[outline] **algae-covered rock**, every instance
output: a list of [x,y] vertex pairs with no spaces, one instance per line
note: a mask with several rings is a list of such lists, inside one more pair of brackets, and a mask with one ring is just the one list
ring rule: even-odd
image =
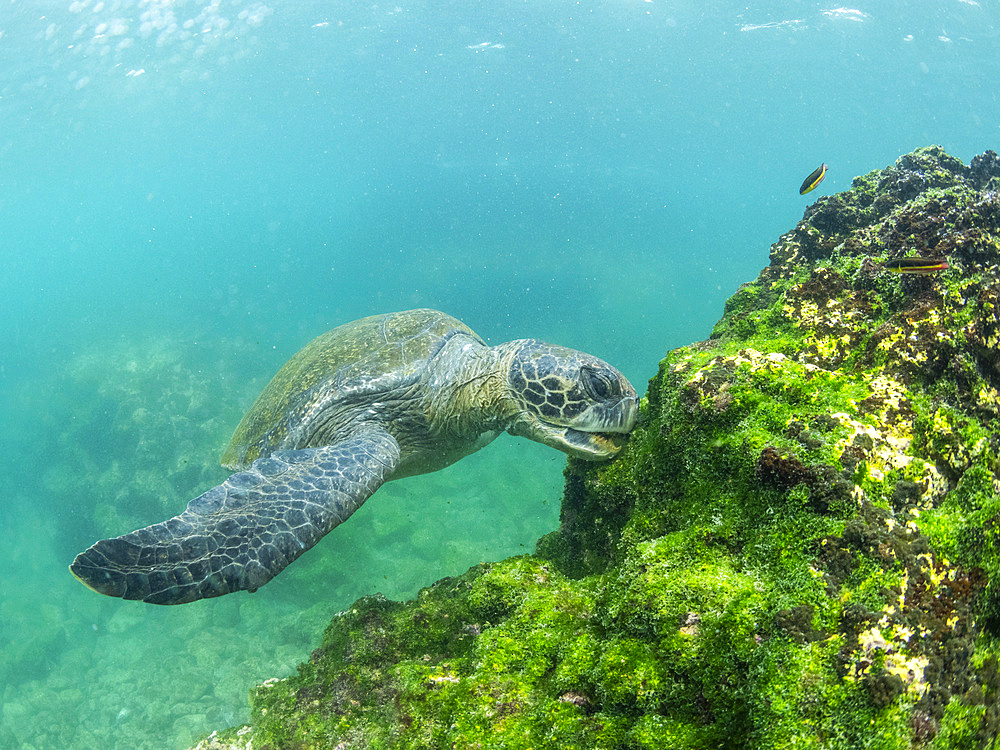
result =
[[[251,725],[212,736],[199,747],[284,748],[955,748],[991,747],[1000,729],[1000,500],[997,459],[1000,429],[1000,160],[990,151],[966,166],[934,146],[901,157],[894,166],[857,178],[849,191],[820,199],[772,248],[770,265],[733,295],[710,340],[671,351],[650,383],[643,421],[616,462],[601,466],[569,463],[560,530],[541,539],[535,555],[486,564],[425,589],[410,603],[364,598],[330,622],[322,643],[295,675],[253,689]],[[884,264],[908,254],[947,259],[950,269],[927,276],[891,275]]]

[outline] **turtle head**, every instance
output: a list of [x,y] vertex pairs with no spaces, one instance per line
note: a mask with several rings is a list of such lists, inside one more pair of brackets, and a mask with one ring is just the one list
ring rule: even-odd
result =
[[512,342],[514,348],[507,377],[509,396],[516,412],[506,431],[556,448],[572,456],[594,460],[609,459],[621,449],[624,436],[634,428],[639,410],[636,390],[618,370],[596,357],[571,349],[531,340]]

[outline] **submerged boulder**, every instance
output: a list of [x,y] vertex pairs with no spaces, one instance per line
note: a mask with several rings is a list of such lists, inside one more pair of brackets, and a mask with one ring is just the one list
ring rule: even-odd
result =
[[[643,403],[644,418],[617,461],[601,466],[569,462],[560,529],[540,540],[535,554],[477,566],[458,578],[443,579],[406,603],[368,596],[332,620],[319,647],[291,678],[268,681],[251,691],[252,722],[205,739],[199,748],[758,748],[970,748],[990,746],[1000,730],[1000,487],[997,476],[1000,423],[1000,160],[990,151],[966,165],[932,146],[903,156],[891,167],[857,178],[849,191],[817,200],[798,225],[772,246],[770,265],[732,296],[710,340],[671,351],[661,363]],[[948,270],[914,276],[889,273],[885,264],[908,254],[947,260]]]

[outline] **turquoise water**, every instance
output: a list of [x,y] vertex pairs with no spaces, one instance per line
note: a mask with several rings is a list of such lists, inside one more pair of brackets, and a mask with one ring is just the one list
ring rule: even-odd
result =
[[[131,0],[13,1],[0,10],[0,420],[5,425],[0,474],[0,748],[183,748],[201,733],[246,720],[248,688],[307,659],[329,617],[366,593],[399,598],[478,562],[525,552],[558,522],[562,454],[509,436],[442,472],[387,484],[351,519],[261,591],[168,608],[102,598],[75,582],[65,567],[87,544],[177,514],[189,499],[225,478],[217,458],[243,412],[283,361],[317,333],[361,315],[428,305],[458,316],[493,343],[528,336],[587,350],[619,366],[641,391],[668,348],[707,337],[728,295],[766,264],[769,244],[796,222],[808,202],[918,146],[937,143],[964,160],[1000,144],[1000,11],[995,2],[885,2],[856,6],[778,1],[759,8],[728,2],[348,3]],[[823,161],[831,167],[819,191],[800,198],[798,184]]]

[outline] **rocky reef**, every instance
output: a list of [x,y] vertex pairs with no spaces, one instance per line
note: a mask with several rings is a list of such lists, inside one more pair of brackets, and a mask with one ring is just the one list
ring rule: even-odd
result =
[[[293,677],[269,680],[251,691],[252,722],[205,738],[198,748],[674,748],[993,748],[1000,725],[1000,499],[997,458],[1000,435],[1000,159],[990,151],[966,165],[934,146],[902,156],[893,166],[859,177],[847,192],[821,198],[772,246],[769,266],[732,296],[710,339],[669,352],[650,383],[641,424],[617,460],[602,466],[569,463],[559,530],[541,539],[535,554],[483,565],[428,587],[408,603],[367,596],[332,620],[319,646]],[[885,265],[909,254],[948,260],[949,269],[927,275],[890,274]]]

